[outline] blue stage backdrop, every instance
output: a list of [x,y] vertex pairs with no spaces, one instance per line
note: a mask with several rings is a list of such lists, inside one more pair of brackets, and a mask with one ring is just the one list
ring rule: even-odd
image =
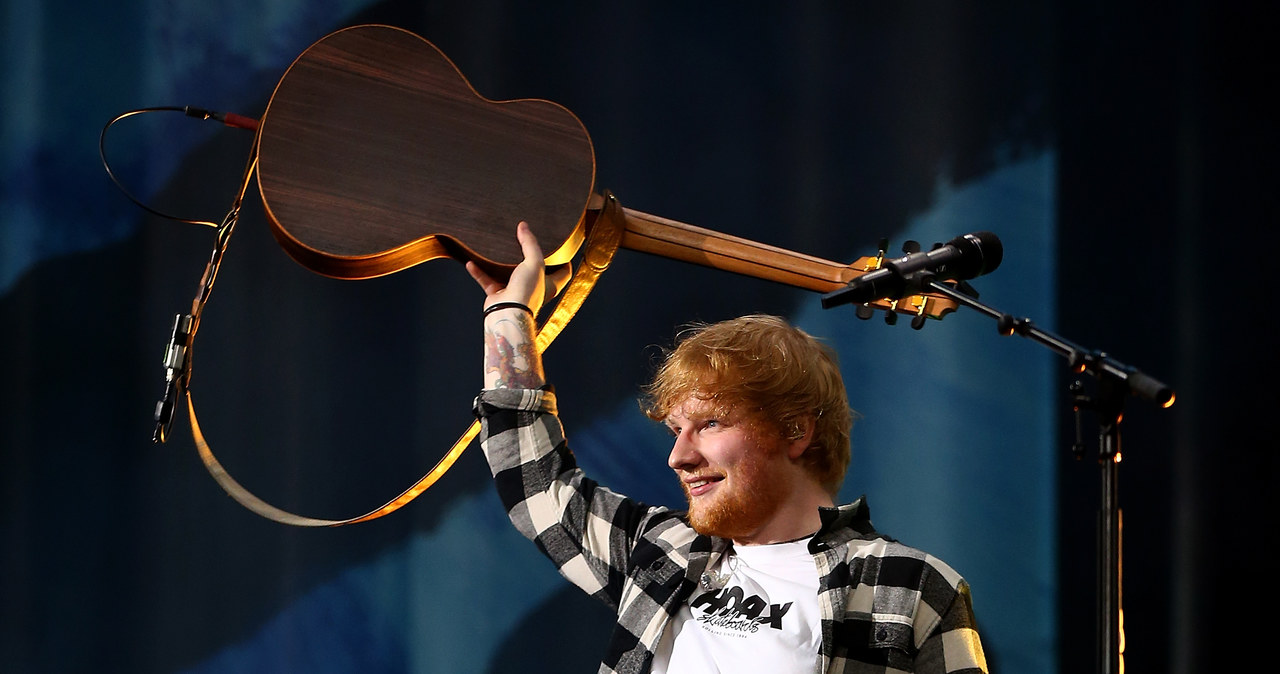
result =
[[[108,119],[135,107],[189,105],[257,117],[290,60],[332,29],[383,22],[414,31],[439,46],[488,99],[547,98],[573,109],[593,136],[598,182],[631,208],[835,261],[874,254],[879,238],[930,245],[970,231],[993,230],[1004,243],[1004,264],[973,283],[984,301],[1053,328],[1055,322],[1058,158],[1052,127],[1053,3],[560,3],[303,0],[207,3],[6,0],[0,315],[5,376],[0,388],[0,670],[19,672],[404,672],[593,671],[610,621],[606,610],[579,596],[507,523],[475,446],[423,497],[388,518],[341,529],[296,529],[260,519],[226,498],[203,468],[181,414],[168,444],[151,444],[151,413],[162,384],[161,354],[174,313],[186,311],[213,242],[211,230],[149,216],[110,184],[98,156],[98,134]],[[843,499],[867,495],[877,528],[943,558],[969,579],[992,668],[1007,674],[1058,671],[1058,406],[1055,356],[1024,340],[1000,338],[992,321],[965,309],[919,331],[820,307],[817,294],[624,250],[547,358],[571,443],[584,467],[603,484],[650,502],[680,505],[680,490],[665,465],[669,439],[638,412],[637,397],[655,354],[684,323],[756,312],[780,314],[836,347],[858,417]],[[480,384],[480,293],[458,263],[442,259],[369,282],[336,281],[313,274],[291,261],[271,238],[254,186],[196,343],[192,387],[204,430],[233,476],[274,505],[319,517],[349,517],[388,500],[429,468],[470,421],[470,402]],[[220,220],[248,157],[251,134],[169,112],[126,118],[106,136],[111,165],[134,193],[159,210],[194,219]]]

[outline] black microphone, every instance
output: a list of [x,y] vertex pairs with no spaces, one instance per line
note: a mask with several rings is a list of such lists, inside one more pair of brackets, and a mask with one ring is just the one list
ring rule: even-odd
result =
[[926,277],[936,280],[966,280],[994,271],[1002,261],[1003,247],[998,237],[990,232],[976,232],[957,237],[945,244],[927,252],[914,253],[897,259],[884,262],[880,268],[864,274],[851,281],[846,287],[823,295],[821,299],[822,307],[827,308],[850,303],[861,304],[880,299],[899,299],[919,288]]

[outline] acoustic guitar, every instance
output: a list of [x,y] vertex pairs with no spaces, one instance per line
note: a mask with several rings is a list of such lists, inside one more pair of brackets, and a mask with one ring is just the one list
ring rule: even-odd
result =
[[[836,291],[857,277],[880,266],[884,254],[843,265],[623,208],[611,194],[596,193],[594,149],[582,123],[566,108],[544,100],[491,101],[479,96],[449,59],[426,40],[401,29],[377,24],[342,29],[318,41],[299,56],[282,77],[257,128],[256,173],[271,231],[286,252],[307,269],[335,278],[360,279],[389,274],[423,262],[444,257],[475,262],[496,278],[506,278],[523,257],[512,229],[522,218],[534,225],[551,266],[570,263],[580,256],[580,265],[537,332],[536,347],[542,352],[575,313],[619,246],[822,292]],[[259,515],[294,526],[329,527],[368,521],[391,513],[414,499],[443,476],[479,432],[475,420],[427,474],[386,504],[356,517],[326,520],[294,514],[269,504],[240,485],[217,460],[200,427],[187,383],[192,340],[237,208],[223,225],[191,315],[179,315],[168,351],[166,397],[157,409],[157,438],[162,440],[173,390],[186,400],[193,438],[205,467],[232,498]],[[895,301],[879,300],[860,306],[860,317],[878,307],[890,318],[911,313],[914,328],[957,309],[956,301],[939,295],[917,295]]]
[[[278,83],[260,125],[257,178],[273,235],[292,258],[314,272],[337,278],[360,279],[389,274],[431,259],[473,260],[493,275],[504,278],[522,257],[512,229],[518,220],[530,221],[544,246],[548,266],[570,262],[587,238],[607,199],[596,191],[594,148],[585,127],[571,111],[553,102],[536,99],[491,101],[478,94],[458,69],[436,46],[411,32],[385,25],[365,25],[342,29],[316,42],[296,59]],[[841,264],[624,208],[620,246],[819,292],[831,292],[878,266],[884,254]],[[919,295],[897,301],[877,300],[871,306],[923,318],[940,318],[958,305],[941,295]]]

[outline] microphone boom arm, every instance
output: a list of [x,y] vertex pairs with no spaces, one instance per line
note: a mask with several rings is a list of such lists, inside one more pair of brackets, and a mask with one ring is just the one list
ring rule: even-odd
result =
[[[1176,396],[1171,387],[1099,351],[1090,351],[1036,326],[1028,318],[1018,318],[985,305],[953,287],[938,281],[926,272],[911,281],[997,320],[998,333],[1004,336],[1016,334],[1038,342],[1068,359],[1072,372],[1091,374],[1098,381],[1098,394],[1092,398],[1082,395],[1080,381],[1070,386],[1079,435],[1079,411],[1083,408],[1093,409],[1099,421],[1098,461],[1101,472],[1097,538],[1098,555],[1097,620],[1097,671],[1101,674],[1117,674],[1123,671],[1123,610],[1121,604],[1122,524],[1118,485],[1121,438],[1119,429],[1124,401],[1128,395],[1152,401],[1166,408],[1172,405]],[[1078,436],[1073,451],[1078,459],[1083,457],[1083,444]]]
[[[1118,497],[1118,464],[1120,460],[1120,423],[1125,400],[1130,395],[1170,407],[1176,398],[1173,388],[1099,351],[1091,351],[1042,329],[1026,318],[1018,318],[978,302],[976,293],[963,281],[993,271],[1002,261],[1003,248],[997,236],[989,232],[977,232],[959,237],[926,253],[918,253],[918,245],[905,246],[906,257],[886,262],[849,282],[848,286],[823,295],[821,305],[825,309],[845,304],[859,304],[859,318],[864,318],[865,303],[881,299],[897,300],[908,294],[936,293],[996,320],[999,334],[1006,336],[1017,334],[1038,342],[1067,359],[1073,374],[1090,373],[1097,381],[1097,395],[1090,397],[1082,394],[1084,387],[1078,380],[1070,385],[1078,435],[1072,449],[1076,458],[1083,458],[1084,446],[1080,436],[1080,410],[1089,409],[1096,413],[1099,423],[1098,461],[1102,475],[1098,528],[1097,671],[1101,674],[1117,674],[1123,670],[1123,612],[1120,605],[1121,555],[1121,516]],[[882,240],[881,258],[888,243]],[[913,327],[919,328],[923,321],[913,321]]]
[[1176,398],[1174,389],[1133,367],[1120,362],[1101,351],[1091,351],[1040,328],[1026,318],[1018,318],[990,307],[951,286],[930,278],[921,278],[918,283],[924,288],[950,298],[996,320],[999,334],[1006,336],[1016,334],[1038,342],[1067,359],[1070,367],[1075,373],[1088,373],[1100,380],[1109,380],[1109,385],[1118,385],[1122,391],[1156,403],[1162,407],[1170,407]]

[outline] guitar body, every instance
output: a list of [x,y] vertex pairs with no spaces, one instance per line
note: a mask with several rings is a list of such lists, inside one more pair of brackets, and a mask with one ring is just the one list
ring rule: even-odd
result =
[[513,232],[517,221],[528,220],[543,242],[549,265],[570,261],[585,237],[588,201],[594,190],[595,158],[590,138],[582,124],[568,109],[546,100],[491,101],[480,96],[451,61],[429,42],[407,31],[388,26],[368,25],[342,29],[318,41],[297,58],[277,85],[261,123],[257,167],[259,185],[273,235],[290,256],[312,271],[337,278],[356,279],[385,275],[428,260],[444,257],[476,261],[492,273],[503,274],[523,258]]
[[[443,257],[476,262],[492,276],[504,279],[523,257],[513,229],[520,220],[529,221],[542,244],[548,266],[567,263],[577,254],[606,201],[594,192],[595,160],[590,136],[574,114],[558,104],[538,99],[491,101],[480,96],[451,61],[431,43],[408,31],[384,25],[361,25],[333,32],[304,51],[283,75],[260,122],[257,153],[258,182],[273,235],[289,255],[309,270],[335,278],[356,279],[387,275],[422,262]],[[623,231],[618,246],[821,292],[831,292],[880,265],[884,254],[846,265],[801,254],[623,208]],[[928,294],[897,300],[882,299],[867,303],[874,308],[924,318],[940,318],[957,307],[953,299]]]

